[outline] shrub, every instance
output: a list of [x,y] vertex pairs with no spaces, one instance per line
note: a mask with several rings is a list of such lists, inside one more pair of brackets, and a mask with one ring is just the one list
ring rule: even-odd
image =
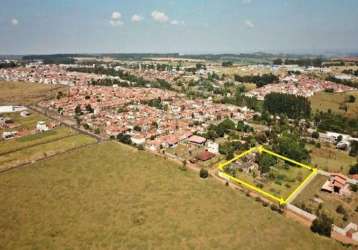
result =
[[206,179],[204,178],[208,178],[209,174],[207,169],[201,168],[200,171],[199,175],[200,177]]
[[274,204],[273,203],[270,207],[272,211],[280,212],[278,211],[280,210],[279,206],[278,206]]
[[340,206],[337,206],[336,211],[337,213],[341,214],[346,215],[347,213],[343,206],[342,205],[338,205]]

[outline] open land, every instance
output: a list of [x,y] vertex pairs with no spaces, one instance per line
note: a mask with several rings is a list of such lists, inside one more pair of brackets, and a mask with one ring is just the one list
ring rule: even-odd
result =
[[[345,227],[349,222],[358,223],[358,214],[355,210],[357,209],[358,205],[358,197],[355,192],[351,197],[346,197],[336,194],[332,194],[322,191],[320,191],[323,184],[327,181],[328,177],[318,175],[297,197],[294,202],[295,205],[302,207],[304,203],[305,209],[317,214],[318,210],[326,214],[330,217],[333,218],[334,224],[341,227]],[[343,214],[337,213],[336,209],[340,204],[347,212],[348,216],[348,220],[346,222],[343,218]],[[320,205],[322,208],[318,209]]]
[[321,148],[311,147],[311,165],[328,172],[334,172],[338,173],[339,172],[344,174],[348,174],[350,167],[356,162],[356,158],[349,155],[347,151],[338,150],[331,146],[327,145],[322,145]]
[[[349,91],[351,92],[339,93],[335,93],[321,92],[317,93],[311,97],[310,98],[311,103],[313,112],[314,111],[328,111],[329,108],[332,112],[339,113],[346,116],[350,117],[354,117],[358,116],[358,101],[356,101],[353,103],[349,103],[347,102],[347,98],[351,95],[355,97],[358,100],[358,91]],[[347,105],[347,111],[340,109],[341,105]]]
[[132,149],[113,142],[93,145],[51,158],[45,161],[38,162],[28,168],[16,169],[0,175],[0,200],[1,204],[0,231],[0,248],[12,249],[19,248],[59,248],[106,249],[110,248],[143,249],[147,248],[178,249],[207,249],[211,248],[230,249],[342,249],[341,244],[311,233],[304,227],[254,202],[244,195],[217,183],[213,179],[203,180],[190,172],[179,170],[176,164],[142,151],[138,153]]
[[25,82],[18,82],[14,81],[9,84],[10,82],[0,81],[0,104],[6,104],[27,105],[39,102],[39,101],[50,98],[54,98],[59,91],[64,91],[68,88],[60,85],[41,84]]

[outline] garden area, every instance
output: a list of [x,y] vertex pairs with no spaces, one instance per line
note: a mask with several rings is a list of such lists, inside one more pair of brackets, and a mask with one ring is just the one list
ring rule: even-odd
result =
[[264,152],[262,153],[255,152],[246,155],[239,159],[224,167],[224,172],[240,180],[244,181],[261,189],[279,198],[287,199],[292,192],[310,175],[311,171],[307,169],[275,157]]

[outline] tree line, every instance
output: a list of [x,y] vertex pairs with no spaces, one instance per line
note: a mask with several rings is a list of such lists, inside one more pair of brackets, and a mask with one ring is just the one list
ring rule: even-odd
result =
[[325,78],[327,79],[325,80],[329,81],[344,85],[356,88],[358,88],[358,83],[356,82],[350,81],[352,80],[347,80],[339,79],[334,76],[331,75]]
[[270,74],[256,75],[248,75],[244,76],[236,75],[234,76],[235,80],[235,81],[242,82],[246,82],[255,83],[257,87],[261,87],[268,84],[274,83],[279,81],[279,78],[271,73]]
[[0,62],[0,69],[7,68],[12,68],[17,67],[17,64],[15,62],[11,61],[9,62]]
[[111,86],[115,84],[125,87],[132,86],[128,82],[134,83],[133,87],[134,86],[141,87],[151,86],[149,87],[172,90],[171,84],[166,81],[161,79],[157,79],[156,81],[148,81],[141,77],[138,77],[127,72],[120,70],[116,70],[112,68],[106,68],[100,67],[88,68],[86,67],[74,68],[71,67],[66,70],[70,71],[86,73],[91,73],[103,75],[107,75],[121,78],[121,79],[129,82],[120,81],[119,79],[104,79],[92,80],[91,83],[92,85],[107,86]]
[[328,112],[323,112],[323,111],[316,113],[314,119],[316,125],[319,130],[324,131],[331,131],[339,133],[351,134],[354,136],[358,136],[358,118],[349,118],[336,113],[334,113],[330,110],[326,111]]
[[321,67],[323,62],[322,58],[317,57],[319,58],[311,58],[293,59],[285,59],[277,58],[273,60],[273,64],[276,65],[295,65],[309,67],[307,66]]
[[311,108],[310,101],[305,97],[288,94],[280,93],[271,93],[266,95],[264,101],[263,108],[270,113],[279,115],[284,114],[288,117],[294,119],[305,118],[309,118],[311,113]]

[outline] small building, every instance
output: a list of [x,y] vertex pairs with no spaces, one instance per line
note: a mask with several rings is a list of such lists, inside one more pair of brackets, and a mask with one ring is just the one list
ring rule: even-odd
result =
[[36,126],[36,130],[40,132],[45,132],[49,130],[48,126],[47,126],[45,121],[38,121]]
[[190,137],[189,136],[188,141],[195,144],[202,144],[202,145],[206,142],[206,138],[200,136],[194,135]]
[[330,179],[325,182],[321,188],[321,191],[325,191],[331,193],[337,193],[337,194],[349,196],[351,192],[350,191],[349,185],[347,181],[348,179],[347,177],[341,174],[337,173],[333,173],[330,175]]
[[131,140],[133,144],[138,145],[144,145],[145,143],[145,138],[139,137],[131,137]]
[[2,134],[2,138],[5,140],[11,139],[15,137],[17,135],[17,131],[13,131],[11,132],[3,132]]
[[203,151],[196,156],[196,160],[197,159],[201,161],[207,161],[213,158],[214,156],[215,158],[215,154],[212,153],[206,150]]
[[211,141],[208,141],[207,147],[209,152],[214,154],[218,154],[219,152],[219,144]]

